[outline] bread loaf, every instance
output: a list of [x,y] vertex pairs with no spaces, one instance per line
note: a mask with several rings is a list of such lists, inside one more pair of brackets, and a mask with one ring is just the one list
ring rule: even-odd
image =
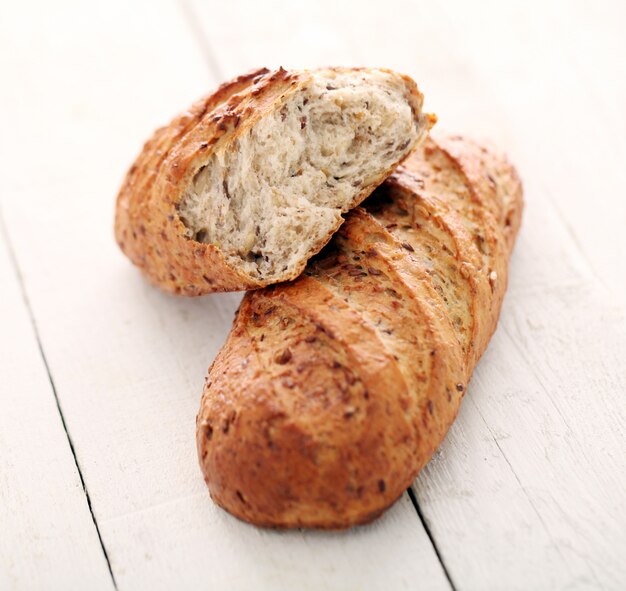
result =
[[225,84],[153,135],[129,171],[118,196],[115,227],[117,241],[124,252],[157,285],[169,291],[187,295],[254,288],[298,277],[309,258],[324,246],[343,221],[342,215],[366,198],[400,163],[424,136],[434,119],[422,113],[422,97],[412,79],[383,69],[329,69],[288,72],[282,69],[275,71],[259,70]]
[[459,136],[428,140],[365,203],[351,213],[329,245],[309,263],[304,275],[294,281],[246,294],[227,341],[208,373],[197,421],[197,442],[200,463],[213,500],[236,516],[254,524],[277,527],[342,528],[372,520],[404,492],[441,442],[456,415],[474,367],[495,328],[507,281],[507,264],[522,215],[522,189],[514,168],[501,156]]

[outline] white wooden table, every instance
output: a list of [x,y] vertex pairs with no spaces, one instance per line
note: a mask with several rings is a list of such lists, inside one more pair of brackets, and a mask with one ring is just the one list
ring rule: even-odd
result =
[[[626,2],[386,1],[377,6],[328,0],[307,3],[180,0],[82,2],[78,0],[4,1],[0,5],[0,468],[0,589],[7,589],[312,589],[577,589],[626,590],[626,59]],[[167,297],[149,286],[115,247],[112,230],[114,196],[128,166],[152,130],[221,81],[258,65],[295,67],[332,64],[388,66],[414,75],[440,122],[438,128],[490,138],[508,151],[524,180],[527,206],[499,328],[473,379],[458,419],[442,447],[405,496],[375,524],[342,533],[264,531],[241,523],[211,504],[197,465],[193,424],[205,372],[225,337],[240,297],[238,293],[191,300]]]

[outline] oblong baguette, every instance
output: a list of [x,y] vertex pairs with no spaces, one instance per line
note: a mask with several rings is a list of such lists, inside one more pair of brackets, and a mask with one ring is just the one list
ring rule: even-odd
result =
[[254,524],[276,527],[342,528],[372,520],[400,496],[440,444],[455,417],[475,365],[495,329],[507,281],[507,263],[521,219],[523,191],[515,170],[503,157],[459,136],[437,140],[429,139],[363,206],[352,211],[328,247],[309,263],[304,275],[293,282],[246,294],[227,341],[209,370],[197,419],[197,441],[200,463],[213,500],[233,514]]
[[422,140],[435,118],[422,112],[422,97],[412,79],[384,69],[328,69],[288,72],[281,68],[277,71],[259,70],[226,83],[153,135],[129,171],[117,198],[115,236],[123,252],[158,286],[175,293],[189,295],[256,288],[297,277],[309,259],[325,245],[343,221],[342,215],[366,198]]

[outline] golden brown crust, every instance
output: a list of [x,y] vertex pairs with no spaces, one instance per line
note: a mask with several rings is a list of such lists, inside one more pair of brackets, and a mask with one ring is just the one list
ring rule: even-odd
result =
[[[288,72],[282,68],[272,72],[263,67],[220,86],[216,92],[198,101],[187,111],[177,117],[167,126],[158,130],[147,143],[126,176],[117,199],[115,229],[116,240],[124,253],[158,286],[173,293],[193,296],[216,292],[260,288],[269,282],[254,277],[233,265],[215,245],[198,242],[186,236],[184,226],[178,215],[178,207],[184,191],[202,164],[215,151],[224,150],[245,133],[262,117],[276,108],[281,102],[308,82],[313,74],[307,71]],[[421,107],[423,98],[410,78],[402,76],[407,86],[408,98],[414,111],[416,120],[424,121],[424,130],[433,125],[434,117],[422,114]],[[358,205],[373,189],[393,172],[397,163],[385,171],[353,200],[352,207]],[[311,250],[310,256],[319,251],[330,239],[342,222],[338,222]],[[298,268],[280,280],[294,279],[307,265],[304,259]]]
[[197,440],[200,463],[214,501],[239,518],[265,527],[343,528],[375,519],[402,494],[441,442],[456,415],[472,371],[496,324],[506,282],[507,259],[520,221],[522,205],[521,186],[514,171],[502,157],[461,139],[430,140],[360,208],[354,210],[327,248],[310,262],[304,275],[293,282],[246,294],[227,342],[210,369],[197,420]]

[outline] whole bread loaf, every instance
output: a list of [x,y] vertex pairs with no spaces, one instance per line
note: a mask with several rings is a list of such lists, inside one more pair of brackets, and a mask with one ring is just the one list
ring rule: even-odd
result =
[[213,500],[236,516],[254,524],[278,527],[342,528],[374,519],[404,492],[441,442],[456,415],[474,367],[494,331],[507,282],[507,265],[522,214],[522,188],[514,168],[500,155],[460,136],[428,140],[366,202],[351,213],[329,245],[309,263],[304,275],[292,282],[248,293],[244,298],[227,341],[208,373],[197,421],[197,443],[200,463]]
[[422,97],[412,79],[384,69],[328,69],[288,72],[281,68],[277,71],[259,70],[225,84],[153,135],[129,171],[118,196],[115,227],[117,241],[126,255],[158,286],[178,294],[199,295],[217,291],[250,289],[298,277],[310,257],[325,245],[343,221],[342,215],[365,199],[400,163],[425,135],[435,118],[422,113]]

